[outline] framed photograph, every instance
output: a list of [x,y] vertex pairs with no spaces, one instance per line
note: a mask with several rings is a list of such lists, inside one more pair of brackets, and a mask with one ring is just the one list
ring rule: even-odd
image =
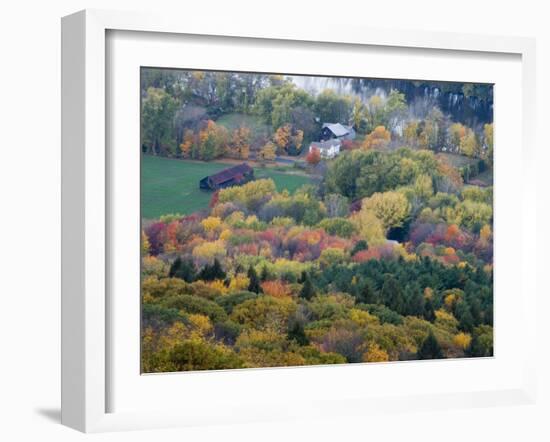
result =
[[233,29],[230,25],[199,20],[184,26],[169,17],[87,10],[63,18],[62,305],[62,422],[85,432],[345,415],[533,402],[536,372],[532,356],[536,302],[534,267],[529,264],[536,251],[534,185],[534,42],[530,39],[363,29],[323,30],[313,26],[290,32],[270,26]]

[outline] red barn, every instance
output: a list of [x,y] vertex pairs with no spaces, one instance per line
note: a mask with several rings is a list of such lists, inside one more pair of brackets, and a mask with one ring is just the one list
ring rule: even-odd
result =
[[200,180],[200,188],[204,190],[216,190],[237,185],[242,185],[254,179],[254,171],[248,164],[243,163],[239,165],[225,169],[215,174],[205,177]]

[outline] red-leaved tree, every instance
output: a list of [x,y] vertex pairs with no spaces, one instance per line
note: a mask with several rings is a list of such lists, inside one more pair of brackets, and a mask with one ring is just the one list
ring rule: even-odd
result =
[[317,165],[321,160],[320,150],[316,148],[312,148],[306,157],[306,161],[310,164],[313,165]]

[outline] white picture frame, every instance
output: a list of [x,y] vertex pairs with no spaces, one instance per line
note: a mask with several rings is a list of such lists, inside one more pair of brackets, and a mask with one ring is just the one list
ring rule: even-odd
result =
[[[293,30],[253,23],[235,29],[231,24],[198,18],[184,25],[175,17],[93,10],[85,10],[62,19],[62,374],[62,423],[84,432],[194,425],[224,422],[247,422],[298,417],[363,414],[382,410],[390,412],[418,409],[450,408],[533,402],[536,393],[534,357],[535,323],[527,317],[535,317],[536,306],[535,268],[528,265],[528,256],[535,256],[536,193],[526,190],[536,188],[534,171],[535,44],[533,39],[355,28],[306,26]],[[255,404],[251,393],[226,412],[207,414],[206,408],[196,407],[195,411],[175,408],[112,411],[109,400],[113,356],[109,336],[113,318],[108,297],[109,277],[109,246],[114,230],[108,228],[113,199],[109,182],[113,165],[109,163],[107,122],[111,117],[108,105],[109,86],[106,74],[109,61],[107,34],[112,31],[153,33],[158,36],[209,36],[278,42],[286,45],[303,42],[354,47],[400,48],[404,51],[417,49],[470,53],[482,58],[484,54],[512,55],[521,58],[521,93],[520,150],[523,181],[520,189],[521,209],[518,219],[521,224],[521,305],[523,315],[518,315],[526,348],[518,356],[521,367],[516,378],[498,388],[465,390],[460,392],[431,391],[423,395],[409,393],[372,396],[359,394],[352,397],[334,391],[325,398],[312,398],[309,407]],[[301,373],[323,373],[324,367],[309,367],[296,370],[253,370],[255,382],[277,384],[283,376],[298,381]],[[192,380],[208,389],[209,378],[218,385],[253,375],[229,373],[201,373]],[[416,363],[415,368],[409,365],[408,374],[424,370],[427,365]],[[374,365],[378,371],[390,365]],[[358,365],[352,369],[357,373],[364,366]]]

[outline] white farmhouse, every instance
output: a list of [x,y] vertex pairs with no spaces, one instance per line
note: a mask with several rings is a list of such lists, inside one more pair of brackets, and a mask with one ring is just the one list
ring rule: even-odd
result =
[[319,150],[321,158],[327,159],[331,159],[337,156],[340,152],[341,144],[341,140],[336,138],[337,139],[331,139],[326,141],[312,142],[309,147],[309,152],[315,149]]

